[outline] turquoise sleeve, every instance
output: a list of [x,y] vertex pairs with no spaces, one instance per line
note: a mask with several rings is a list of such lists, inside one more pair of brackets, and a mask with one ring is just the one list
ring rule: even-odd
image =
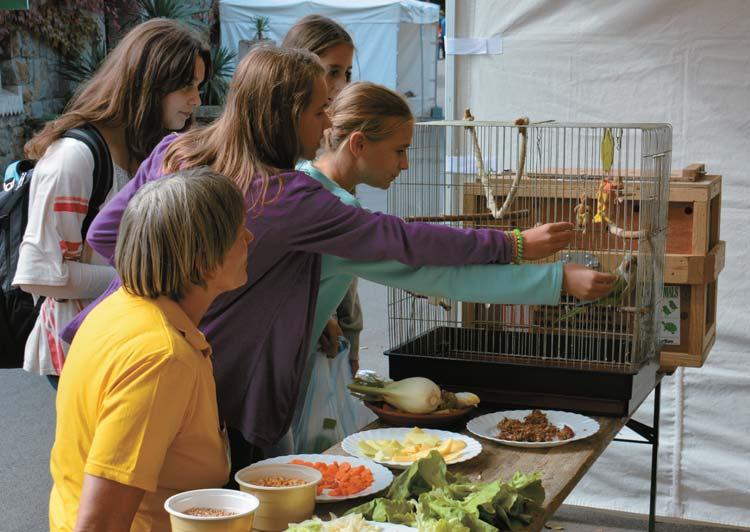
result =
[[404,289],[422,295],[443,297],[460,301],[481,303],[524,304],[543,304],[554,305],[559,304],[563,278],[563,263],[507,265],[471,265],[456,267],[438,267],[434,266],[414,267],[395,261],[380,261],[368,262],[339,259],[336,263],[338,273],[356,276],[381,284]]

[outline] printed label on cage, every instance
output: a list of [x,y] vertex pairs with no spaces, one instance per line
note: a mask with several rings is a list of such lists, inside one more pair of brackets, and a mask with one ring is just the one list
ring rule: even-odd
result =
[[676,285],[665,285],[662,298],[657,307],[657,314],[658,334],[659,338],[664,344],[675,345],[680,343],[680,287]]

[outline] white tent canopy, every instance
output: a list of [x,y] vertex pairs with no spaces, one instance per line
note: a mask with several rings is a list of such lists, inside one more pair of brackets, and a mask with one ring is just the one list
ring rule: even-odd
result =
[[[534,120],[593,122],[670,122],[673,127],[672,169],[679,169],[693,162],[705,162],[707,173],[723,175],[721,238],[727,241],[726,266],[718,284],[717,334],[714,347],[703,368],[681,368],[662,382],[657,509],[658,515],[750,527],[750,444],[750,373],[748,369],[750,336],[748,264],[750,260],[747,232],[750,198],[747,162],[750,143],[750,2],[739,0],[717,2],[710,0],[634,0],[627,2],[536,0],[454,2],[457,39],[501,39],[500,53],[455,56],[455,72],[446,71],[446,85],[452,75],[455,82],[455,102],[455,117],[467,106],[482,120],[506,120],[525,115]],[[610,446],[565,502],[631,512],[647,513],[651,447],[616,443]],[[650,425],[652,407],[649,401],[634,416]]]
[[438,5],[412,0],[287,0],[221,0],[219,4],[221,37],[221,44],[237,53],[240,40],[252,40],[255,34],[252,16],[269,17],[269,30],[266,35],[279,45],[293,24],[305,15],[318,14],[332,18],[346,28],[354,40],[356,50],[352,79],[379,83],[406,95],[413,112],[418,116],[427,116],[436,104],[437,26],[439,11]]

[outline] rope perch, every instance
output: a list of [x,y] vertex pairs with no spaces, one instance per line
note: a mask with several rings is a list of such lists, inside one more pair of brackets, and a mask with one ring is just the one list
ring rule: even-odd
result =
[[[498,209],[485,167],[476,131],[474,126],[465,126],[471,135],[478,173],[485,195],[487,203],[487,207],[494,219],[499,219],[505,217],[507,210],[509,209],[515,198],[519,184],[524,173],[525,168],[527,141],[527,127],[529,123],[528,117],[522,117],[515,120],[514,124],[518,127],[521,138],[521,144],[517,168],[517,172],[514,177],[509,191],[502,206]],[[464,119],[468,121],[474,121],[474,118],[469,108],[465,108]]]

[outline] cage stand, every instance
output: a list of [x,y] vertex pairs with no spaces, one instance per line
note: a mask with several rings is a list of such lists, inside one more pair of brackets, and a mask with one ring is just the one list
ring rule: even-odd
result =
[[654,390],[653,426],[650,427],[634,419],[629,419],[626,426],[643,438],[642,440],[622,438],[615,438],[614,441],[641,444],[650,444],[652,447],[651,466],[650,485],[649,508],[648,527],[648,532],[654,532],[656,523],[655,514],[656,493],[657,485],[657,469],[659,430],[660,402],[661,381],[660,378]]

